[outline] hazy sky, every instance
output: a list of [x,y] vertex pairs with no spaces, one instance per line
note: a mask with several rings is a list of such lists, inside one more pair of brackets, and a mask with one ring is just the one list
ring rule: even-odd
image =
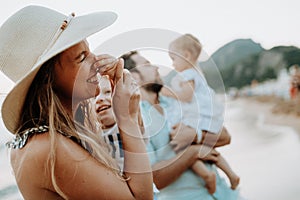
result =
[[[110,27],[104,31],[88,38],[92,49],[102,42],[118,34],[136,29],[147,28],[155,28],[166,29],[181,33],[191,33],[199,38],[204,47],[204,49],[209,55],[225,44],[235,39],[242,38],[250,38],[267,49],[280,45],[292,45],[300,47],[300,1],[296,0],[223,0],[175,0],[153,0],[149,1],[135,0],[76,0],[9,0],[0,8],[0,25],[13,13],[23,7],[30,4],[35,4],[47,6],[66,14],[74,12],[78,15],[101,10],[110,10],[116,12],[119,16],[118,20]],[[0,73],[0,93],[6,93],[12,87],[12,83],[10,82]]]

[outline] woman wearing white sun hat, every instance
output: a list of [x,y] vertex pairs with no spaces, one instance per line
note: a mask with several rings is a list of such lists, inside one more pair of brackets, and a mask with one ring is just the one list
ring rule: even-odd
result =
[[[39,6],[27,6],[10,17],[0,28],[0,70],[10,78],[17,83],[7,96],[2,106],[2,115],[5,126],[16,138],[7,144],[11,149],[11,162],[19,189],[25,199],[152,199],[152,173],[142,137],[138,125],[138,111],[140,95],[134,91],[131,75],[127,71],[123,71],[123,60],[114,58],[108,55],[96,56],[90,52],[86,38],[112,24],[117,16],[111,12],[100,12],[77,17],[73,14],[68,17],[56,11]],[[79,106],[81,102],[93,97],[99,93],[97,74],[108,74],[115,84],[113,101],[114,109],[122,138],[125,156],[124,173],[120,174],[116,163],[109,155],[101,138],[97,138],[93,131],[93,127],[83,126],[75,113],[79,113],[85,117],[84,122],[90,120],[88,110]]]

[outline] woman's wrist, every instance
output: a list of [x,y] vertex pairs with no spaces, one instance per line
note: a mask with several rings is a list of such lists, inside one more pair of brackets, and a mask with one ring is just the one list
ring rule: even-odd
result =
[[120,129],[126,133],[126,132],[137,129],[140,129],[139,122],[138,124],[138,119],[136,118],[137,119],[127,116],[129,117],[118,117],[116,120],[119,127],[119,129]]

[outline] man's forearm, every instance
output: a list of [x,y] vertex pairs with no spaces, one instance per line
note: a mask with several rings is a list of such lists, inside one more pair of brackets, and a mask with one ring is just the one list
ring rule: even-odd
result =
[[167,186],[178,179],[184,171],[185,172],[198,158],[196,150],[192,145],[185,150],[181,153],[177,154],[176,157],[172,158],[172,159],[159,162],[152,166],[153,172],[153,179],[158,189],[161,189]]

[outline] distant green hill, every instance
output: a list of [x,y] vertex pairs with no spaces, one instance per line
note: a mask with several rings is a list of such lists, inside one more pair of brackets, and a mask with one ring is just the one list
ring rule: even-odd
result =
[[[264,50],[260,44],[256,43],[250,39],[238,39],[228,43],[216,51],[211,57],[211,58],[204,62],[199,63],[199,64],[204,72],[207,80],[210,86],[216,90],[222,91],[225,84],[225,88],[228,88],[228,78],[224,79],[224,75],[223,71],[229,71],[235,64],[244,60],[251,56],[258,54]],[[221,79],[225,80],[224,83],[219,80]],[[219,76],[221,72],[222,77]],[[231,81],[230,84],[231,86]]]
[[269,50],[265,50],[257,54],[248,57],[232,65],[226,69],[220,70],[223,78],[224,83],[226,88],[235,87],[240,88],[247,85],[251,84],[252,80],[257,80],[259,83],[268,79],[276,79],[280,70],[285,68],[287,69],[291,66],[295,64],[300,64],[300,49],[296,47],[292,46],[279,46],[273,48]]
[[264,50],[261,46],[260,44],[256,43],[250,39],[238,39],[231,42],[230,42],[219,49],[212,55],[212,58],[219,69],[224,69],[252,55],[259,53]]
[[278,53],[282,54],[283,60],[285,61],[284,65],[280,67],[284,68],[287,68],[291,66],[291,65],[298,64],[300,63],[300,49],[294,46],[278,46],[271,49],[270,48],[270,52]]
[[279,71],[284,68],[288,68],[292,65],[296,64],[300,65],[300,49],[293,46],[278,46],[268,50],[263,49],[260,44],[255,43],[250,39],[235,40],[225,45],[215,52],[210,59],[205,62],[200,63],[201,66],[205,74],[209,84],[216,89],[220,88],[220,81],[216,85],[216,76],[218,80],[217,68],[221,75],[226,89],[233,87],[240,88],[250,84],[252,80],[256,80],[260,82],[270,79],[276,78]]

